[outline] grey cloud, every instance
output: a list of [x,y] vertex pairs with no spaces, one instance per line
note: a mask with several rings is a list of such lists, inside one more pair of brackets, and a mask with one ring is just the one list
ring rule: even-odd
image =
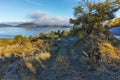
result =
[[44,25],[48,24],[46,25],[69,25],[69,19],[57,16],[55,17],[48,15],[48,13],[44,12],[42,12],[38,11],[40,12],[35,12],[28,15],[28,16],[32,21],[33,22],[39,24]]

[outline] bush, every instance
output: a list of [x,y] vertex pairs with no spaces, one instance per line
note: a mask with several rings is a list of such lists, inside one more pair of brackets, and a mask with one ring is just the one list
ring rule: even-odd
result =
[[69,34],[69,32],[65,30],[64,29],[61,33],[61,37],[67,37]]
[[83,31],[79,31],[77,35],[79,37],[77,38],[82,38],[85,34]]
[[70,30],[69,35],[71,36],[75,36],[80,38],[84,36],[86,33],[85,29],[81,27],[77,26],[72,26],[74,27]]
[[13,42],[16,44],[16,43],[23,44],[29,41],[29,39],[25,37],[24,37],[21,35],[17,35],[13,38]]
[[39,36],[40,39],[55,39],[59,38],[59,36],[56,32],[52,31],[49,33],[47,33],[43,34],[45,33],[40,33]]

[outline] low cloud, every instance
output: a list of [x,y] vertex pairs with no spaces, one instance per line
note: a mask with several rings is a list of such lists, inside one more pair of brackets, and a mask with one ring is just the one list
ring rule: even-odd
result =
[[35,12],[28,15],[29,19],[33,22],[37,24],[46,25],[69,25],[69,17],[68,19],[66,18],[61,17],[57,16],[53,17],[55,16],[50,16],[47,12],[43,12],[39,11],[40,12]]

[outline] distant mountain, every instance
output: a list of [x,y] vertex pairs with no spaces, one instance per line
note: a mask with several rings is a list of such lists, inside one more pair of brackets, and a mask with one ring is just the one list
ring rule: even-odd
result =
[[43,27],[56,28],[69,28],[73,26],[63,25],[38,25],[35,27]]
[[19,24],[16,26],[14,27],[18,27],[31,28],[38,26],[37,25],[33,23],[21,23],[23,24]]
[[0,27],[14,27],[12,25],[4,24],[0,24]]
[[7,22],[4,24],[6,24],[10,25],[15,26],[19,24],[22,24],[24,22]]
[[61,28],[68,28],[69,26],[69,28],[73,26],[63,25],[43,25],[31,23],[24,23],[20,24],[14,27],[23,27],[28,28],[41,27],[52,27],[50,28],[55,27],[58,28],[56,27]]
[[71,28],[73,26],[65,25],[43,25],[37,24],[30,22],[28,23],[3,23],[5,24],[1,23],[0,26],[1,27],[16,27],[29,28],[33,28],[37,27],[35,28],[39,27],[46,28],[44,27],[54,28],[52,27],[59,28]]

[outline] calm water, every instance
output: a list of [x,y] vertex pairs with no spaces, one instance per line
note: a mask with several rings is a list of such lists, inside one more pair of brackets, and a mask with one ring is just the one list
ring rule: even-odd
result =
[[0,27],[0,38],[12,38],[16,35],[20,35],[19,34],[27,37],[32,36],[38,35],[39,33],[44,32],[42,33],[47,33],[51,31],[56,31],[60,30],[60,31],[64,30],[68,30],[67,31],[71,29],[69,28],[26,28],[12,27]]
[[113,28],[110,30],[115,36],[117,38],[120,40],[120,25],[119,27]]
[[[51,31],[56,31],[60,30],[60,31],[64,30],[68,30],[67,31],[71,29],[69,28],[26,28],[12,27],[0,27],[0,38],[12,38],[16,35],[20,35],[19,34],[27,37],[32,36],[38,35],[39,33],[44,32],[42,33],[47,33]],[[120,27],[116,27],[118,28],[114,28],[110,30],[120,41]]]

